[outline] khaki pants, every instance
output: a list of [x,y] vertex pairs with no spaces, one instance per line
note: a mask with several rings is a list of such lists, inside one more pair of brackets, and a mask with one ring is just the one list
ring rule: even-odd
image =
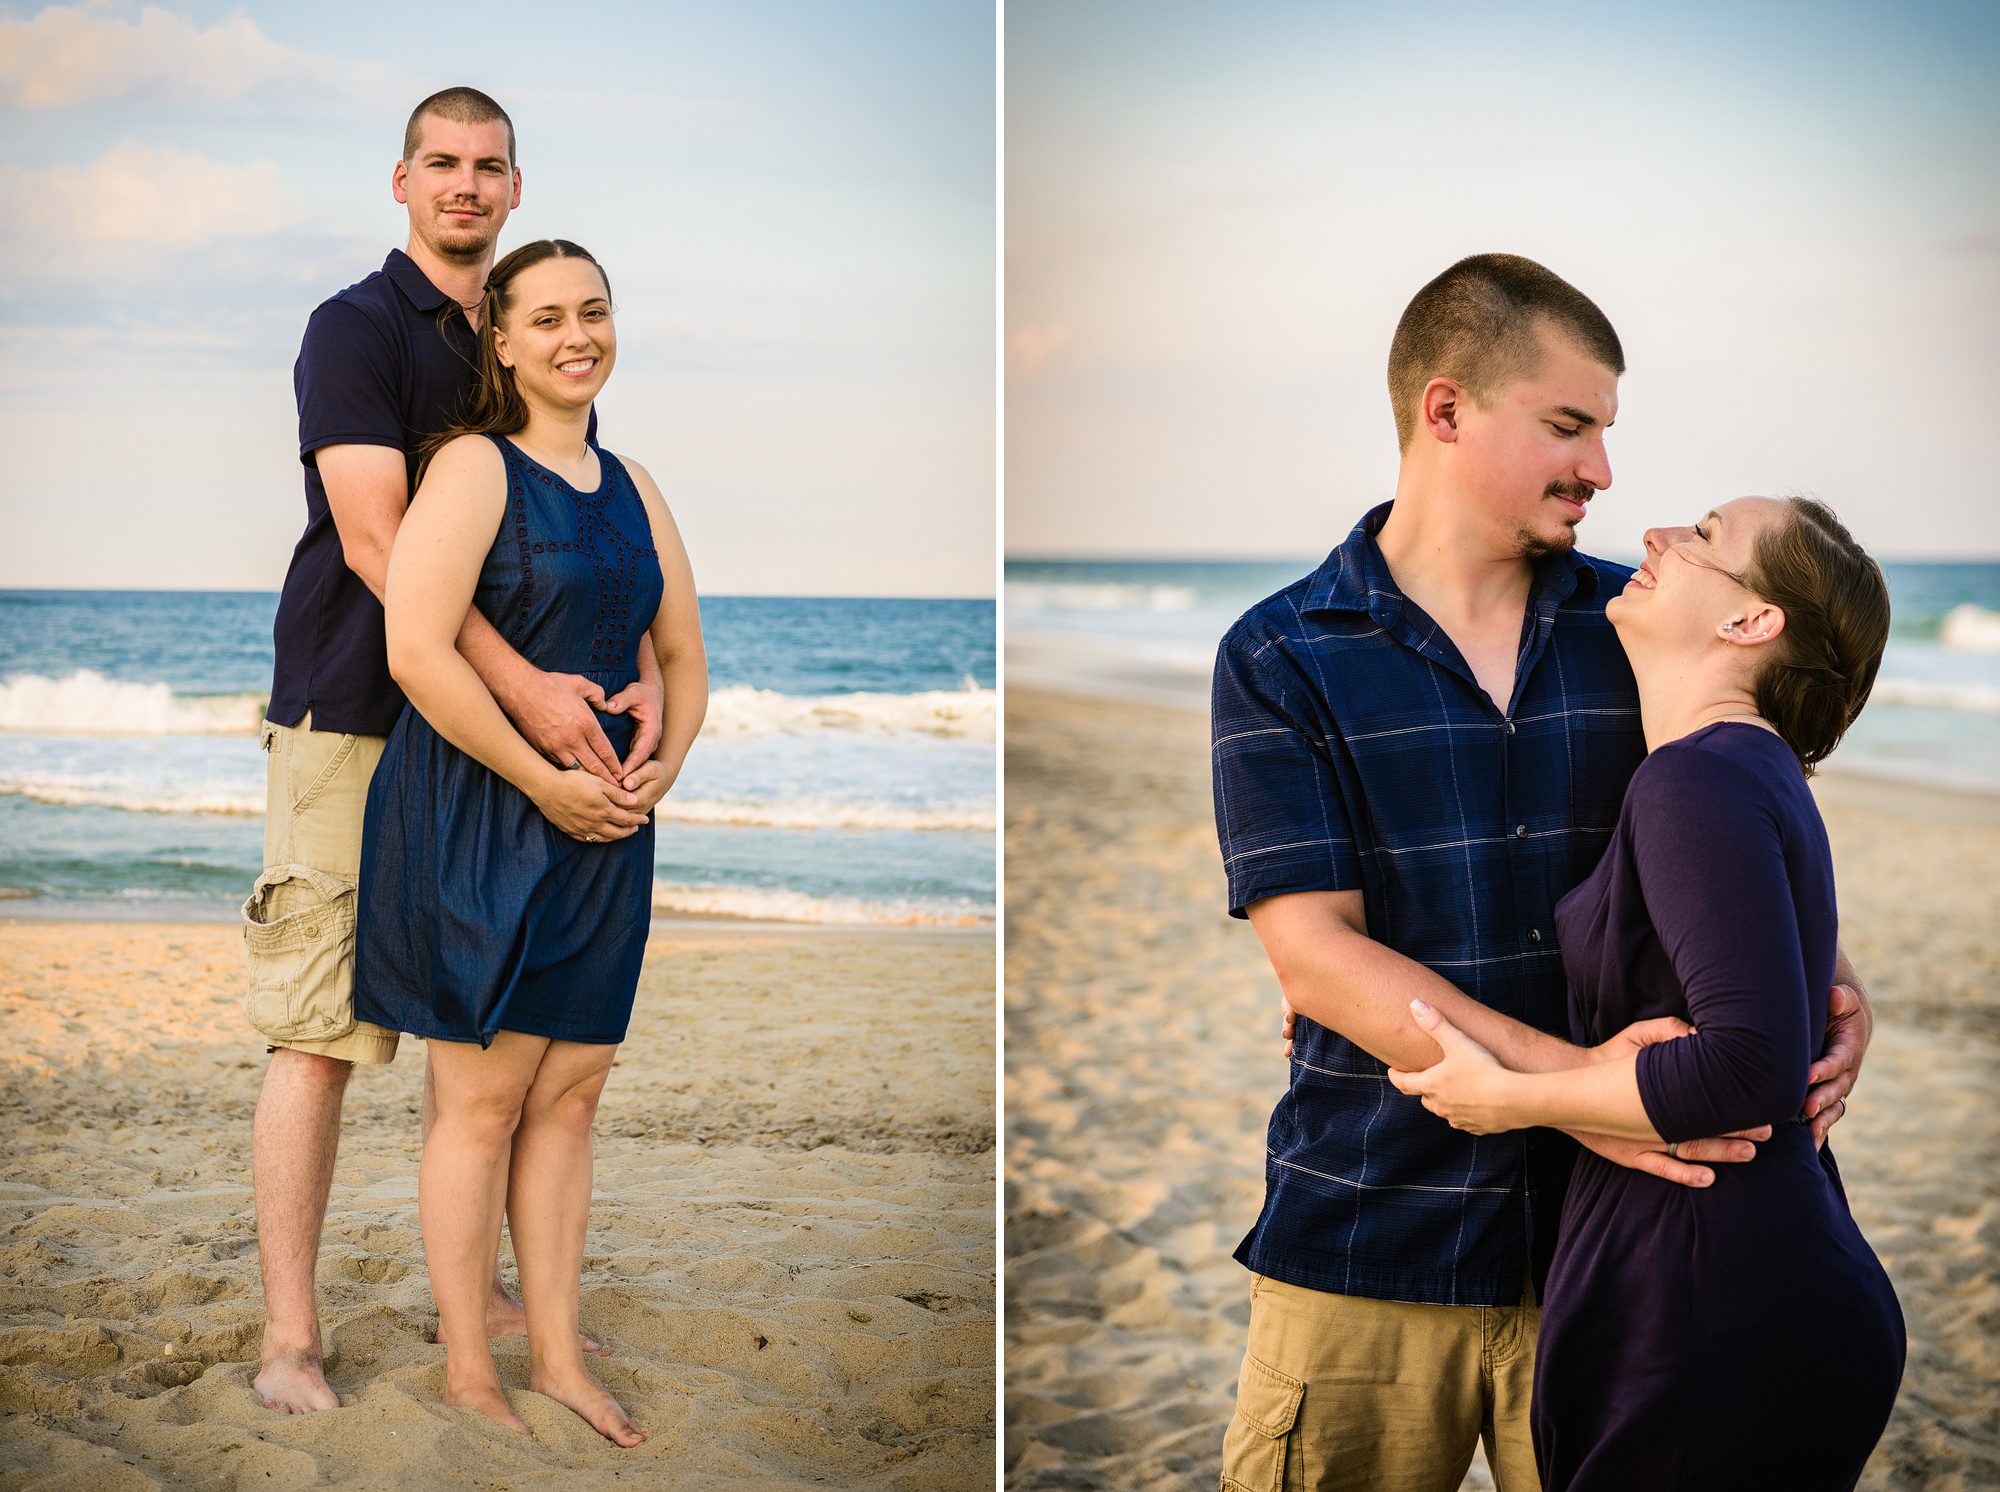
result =
[[386,744],[386,737],[312,731],[310,714],[294,728],[263,722],[261,742],[268,755],[264,844],[266,865],[243,909],[249,983],[244,1015],[270,1044],[354,1062],[387,1063],[394,1059],[400,1033],[355,1020],[353,975],[356,900],[367,789]]
[[1314,1291],[1255,1275],[1246,1355],[1240,1373],[1236,1410],[1224,1438],[1222,1492],[1296,1492],[1366,1488],[1373,1492],[1457,1492],[1478,1442],[1483,1439],[1499,1492],[1540,1492],[1528,1419],[1539,1309],[1529,1304],[1491,1308],[1403,1303]]

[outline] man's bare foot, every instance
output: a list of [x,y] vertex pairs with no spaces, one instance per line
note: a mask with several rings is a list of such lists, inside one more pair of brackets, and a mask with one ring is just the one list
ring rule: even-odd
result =
[[632,1421],[609,1391],[596,1381],[579,1363],[575,1370],[531,1374],[530,1390],[554,1399],[582,1417],[604,1436],[622,1447],[637,1446],[649,1438],[650,1433]]
[[264,1358],[253,1381],[253,1388],[266,1408],[297,1414],[307,1413],[339,1407],[339,1399],[326,1382],[320,1355],[313,1351],[273,1352]]
[[[487,1304],[485,1328],[489,1340],[526,1335],[526,1316],[521,1302],[503,1292],[496,1291]],[[612,1350],[579,1331],[578,1336],[580,1349],[587,1355],[610,1356]],[[448,1345],[441,1321],[434,1338],[440,1345]]]
[[448,1405],[473,1409],[509,1428],[533,1438],[529,1427],[513,1411],[503,1390],[497,1382],[490,1381],[469,1386],[463,1389],[455,1388],[447,1381],[444,1398]]

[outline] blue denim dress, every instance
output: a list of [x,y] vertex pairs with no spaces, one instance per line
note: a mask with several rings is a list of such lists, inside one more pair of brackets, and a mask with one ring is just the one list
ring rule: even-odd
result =
[[[654,824],[626,838],[592,845],[555,828],[522,792],[441,737],[413,707],[395,725],[369,789],[360,877],[356,957],[356,1016],[419,1037],[489,1044],[501,1029],[586,1043],[619,1043],[628,1025],[650,920]],[[610,696],[637,679],[637,656],[664,590],[644,503],[617,458],[600,450],[601,479],[595,492],[580,492],[498,435],[492,437],[504,456],[508,498],[499,531],[484,562],[474,599],[480,611],[526,660],[542,670],[587,676]],[[627,717],[600,715],[599,721],[616,752],[629,750],[635,724]]]

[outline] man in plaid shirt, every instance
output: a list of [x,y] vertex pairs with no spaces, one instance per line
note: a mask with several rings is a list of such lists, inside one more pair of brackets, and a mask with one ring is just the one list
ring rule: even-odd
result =
[[[1574,530],[1612,476],[1604,448],[1625,363],[1616,333],[1596,305],[1545,268],[1515,256],[1479,255],[1450,268],[1410,302],[1392,342],[1388,375],[1403,457],[1393,501],[1370,511],[1317,571],[1249,610],[1219,647],[1213,690],[1213,790],[1232,915],[1250,918],[1296,1014],[1289,1086],[1269,1121],[1265,1206],[1236,1257],[1254,1272],[1249,1340],[1224,1451],[1223,1489],[1457,1488],[1482,1436],[1502,1492],[1539,1486],[1527,1425],[1538,1306],[1575,1142],[1685,1185],[1712,1183],[1711,1164],[1748,1160],[1768,1129],[1677,1146],[1541,1131],[1472,1136],[1440,1123],[1387,1082],[1386,1067],[1425,1068],[1440,1054],[1408,1009],[1420,997],[1513,1068],[1540,1067],[1569,1026],[1554,904],[1595,865],[1644,748],[1635,683],[1603,608],[1632,572],[1576,553]],[[1873,1021],[1843,955],[1826,1052],[1806,1106],[1818,1139],[1842,1110]],[[1687,1028],[1671,1019],[1630,1028],[1611,1044],[1670,1039]]]

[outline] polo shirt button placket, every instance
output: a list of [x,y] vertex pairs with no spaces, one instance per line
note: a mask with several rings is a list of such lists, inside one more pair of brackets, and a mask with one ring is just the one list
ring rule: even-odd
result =
[[1514,720],[1510,718],[1505,721],[1504,728],[1505,734],[1511,737],[1516,734],[1516,725]]

